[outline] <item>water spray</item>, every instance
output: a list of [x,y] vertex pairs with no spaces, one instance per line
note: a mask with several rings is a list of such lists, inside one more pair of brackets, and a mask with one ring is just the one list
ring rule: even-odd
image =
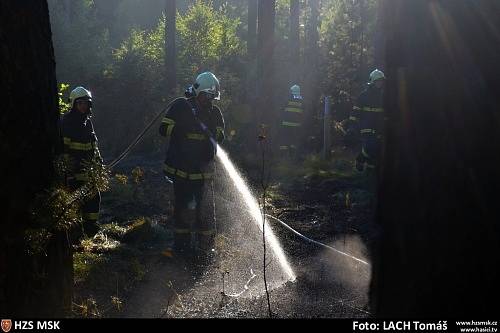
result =
[[[216,152],[216,155],[219,159],[233,181],[236,187],[243,198],[254,221],[261,232],[265,232],[266,238],[273,252],[278,259],[281,267],[289,280],[294,281],[296,277],[286,257],[280,244],[271,228],[263,222],[265,218],[261,214],[260,207],[243,179],[232,163],[227,154],[218,144],[213,135],[205,124],[195,116],[202,130],[206,133]],[[174,102],[171,102],[162,110],[156,115],[146,127],[119,156],[108,165],[108,168],[111,169],[124,159],[132,149],[141,141],[145,134],[161,116]],[[266,138],[259,136],[259,141]],[[196,116],[195,110],[193,110],[194,115]]]
[[[216,155],[219,159],[232,180],[238,191],[242,196],[254,221],[259,228],[259,230],[265,234],[265,238],[269,244],[273,252],[277,257],[282,269],[287,276],[288,280],[295,281],[296,277],[288,261],[278,240],[269,226],[265,223],[265,219],[256,200],[250,191],[247,185],[224,150],[219,146],[213,135],[205,124],[197,117],[195,107],[192,110],[199,125],[209,138],[216,152]],[[259,141],[265,140],[265,135],[261,134],[259,137]]]
[[296,277],[287,259],[279,242],[274,233],[267,223],[264,226],[264,222],[259,205],[254,197],[251,193],[247,185],[229,158],[226,152],[218,145],[217,156],[232,180],[235,186],[242,197],[254,222],[259,228],[261,232],[265,231],[266,239],[271,249],[278,260],[281,267],[289,280],[294,281]]

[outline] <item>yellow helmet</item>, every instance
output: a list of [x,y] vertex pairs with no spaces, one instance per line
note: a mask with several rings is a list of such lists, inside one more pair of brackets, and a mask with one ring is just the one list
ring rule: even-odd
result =
[[69,99],[71,106],[74,107],[74,102],[78,99],[85,99],[91,101],[92,101],[92,96],[91,92],[83,87],[79,86],[72,90],[70,94]]

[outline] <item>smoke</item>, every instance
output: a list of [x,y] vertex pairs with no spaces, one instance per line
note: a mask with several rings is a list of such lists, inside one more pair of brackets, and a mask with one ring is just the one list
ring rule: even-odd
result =
[[[323,263],[324,272],[328,278],[333,281],[337,281],[341,283],[352,290],[356,293],[367,291],[368,289],[371,277],[371,267],[360,263],[349,258],[330,251],[326,251],[321,254],[320,259]],[[367,252],[366,247],[358,235],[346,235],[330,244],[335,248],[352,255],[365,261],[370,261],[366,258]]]

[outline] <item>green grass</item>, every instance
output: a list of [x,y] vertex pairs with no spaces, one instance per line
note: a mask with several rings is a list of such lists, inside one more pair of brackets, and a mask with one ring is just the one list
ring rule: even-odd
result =
[[160,253],[160,248],[170,236],[163,228],[154,224],[150,219],[142,217],[121,225],[115,222],[109,223],[102,226],[100,231],[95,237],[82,240],[79,251],[74,253],[74,273],[76,296],[74,309],[76,317],[96,317],[111,316],[122,308],[124,296],[133,288],[136,283],[143,280],[147,273],[147,263],[152,253]]
[[116,239],[120,239],[128,232],[129,228],[130,227],[120,225],[115,222],[110,223],[101,225],[101,231],[105,234]]

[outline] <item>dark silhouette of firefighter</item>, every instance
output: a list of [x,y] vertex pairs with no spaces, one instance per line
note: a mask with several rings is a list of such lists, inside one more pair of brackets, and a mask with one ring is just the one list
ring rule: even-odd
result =
[[225,128],[223,116],[219,108],[212,104],[213,100],[220,100],[220,87],[219,82],[215,75],[208,71],[199,75],[194,83],[188,90],[185,97],[177,98],[167,111],[159,130],[160,134],[169,139],[164,168],[165,176],[173,183],[175,200],[174,205],[174,246],[172,250],[173,255],[183,254],[189,256],[208,258],[212,257],[216,226],[213,193],[213,181],[215,169],[215,159],[217,144],[223,142],[225,136],[224,132]]
[[290,89],[290,96],[286,106],[283,110],[280,124],[279,145],[280,155],[284,158],[296,160],[303,149],[304,134],[303,130],[304,124],[304,118],[303,97],[301,96],[300,87],[297,85],[293,85]]
[[[70,99],[71,108],[69,112],[64,115],[62,119],[62,131],[64,146],[64,155],[68,165],[67,180],[68,185],[72,191],[79,189],[89,181],[89,175],[96,162],[102,165],[102,159],[98,148],[96,136],[91,119],[92,111],[92,97],[91,92],[82,87],[78,87],[71,91],[69,99]],[[98,191],[96,195],[90,198],[85,198],[81,208],[83,220],[83,232],[88,236],[94,236],[99,229],[98,224],[101,197]],[[77,232],[74,237],[80,238],[81,233]]]
[[383,107],[383,92],[385,77],[384,73],[376,68],[370,75],[370,81],[367,87],[359,96],[353,108],[353,112],[349,119],[354,126],[355,130],[359,132],[361,140],[361,150],[356,159],[356,169],[361,172],[367,169],[372,169],[376,168],[384,126],[385,118]]
[[331,145],[333,146],[352,149],[355,149],[357,143],[358,135],[350,128],[344,129],[344,127],[349,120],[353,107],[353,102],[348,92],[342,90],[338,92],[337,97],[333,101],[332,110],[333,108],[332,117],[332,126],[334,130],[332,133],[332,140]]

